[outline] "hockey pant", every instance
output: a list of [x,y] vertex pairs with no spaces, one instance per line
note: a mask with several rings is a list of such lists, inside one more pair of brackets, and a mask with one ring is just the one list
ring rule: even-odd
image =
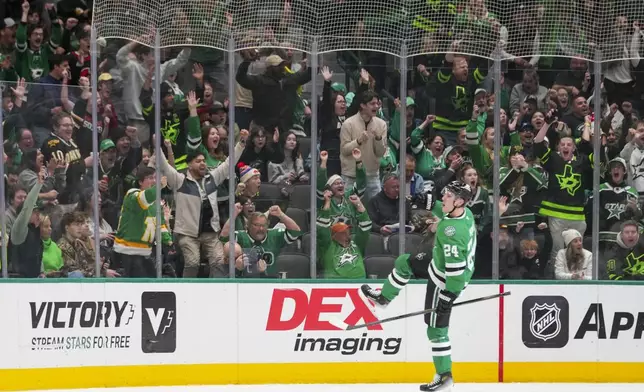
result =
[[[390,301],[394,299],[405,286],[413,276],[419,279],[428,279],[425,301],[425,309],[434,308],[438,306],[440,289],[433,282],[429,277],[428,270],[431,259],[427,257],[413,257],[408,254],[404,254],[397,258],[394,265],[394,270],[390,273],[381,290],[382,295]],[[452,310],[439,315],[435,311],[425,315],[425,322],[428,326],[427,331],[427,336],[431,343],[433,359],[437,374],[442,374],[451,371],[451,346],[448,334],[449,321]]]

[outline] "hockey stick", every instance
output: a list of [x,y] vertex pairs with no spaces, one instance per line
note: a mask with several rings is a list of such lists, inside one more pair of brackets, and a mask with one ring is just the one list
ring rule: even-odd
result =
[[[357,329],[385,323],[415,316],[422,315],[436,311],[436,308],[432,308],[419,311],[400,315],[376,321],[352,326],[347,324],[340,320],[334,319],[328,322],[342,330],[353,330]],[[454,304],[453,307],[475,303],[511,295],[510,291],[506,292],[472,299],[457,303]]]

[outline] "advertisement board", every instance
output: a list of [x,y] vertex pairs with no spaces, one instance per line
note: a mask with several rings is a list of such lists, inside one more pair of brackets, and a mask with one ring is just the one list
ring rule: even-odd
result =
[[[13,321],[0,323],[0,369],[19,368],[62,367],[113,365],[137,365],[167,363],[195,363],[236,362],[236,354],[236,329],[218,321],[218,314],[224,314],[232,321],[236,320],[236,304],[212,299],[235,297],[236,285],[185,285],[179,284],[145,285],[125,283],[104,284],[86,283],[42,283],[0,285],[0,308],[5,319]],[[209,337],[225,334],[230,338],[222,342]],[[210,355],[209,349],[222,354],[217,356]]]
[[604,362],[644,362],[644,345],[642,341],[644,330],[644,304],[641,300],[642,286],[562,285],[512,285],[505,288],[512,291],[512,295],[505,300],[505,339],[506,345],[505,362],[550,362],[555,355],[558,362],[570,362],[594,360]]
[[[415,284],[408,285],[385,309],[368,306],[359,294],[359,285],[353,284],[335,285],[276,285],[246,284],[239,286],[239,301],[243,304],[250,304],[252,311],[239,312],[241,334],[239,359],[241,363],[260,362],[353,362],[357,361],[378,362],[431,362],[431,347],[427,338],[427,327],[422,316],[386,323],[349,331],[341,331],[329,321],[334,317],[349,325],[368,323],[410,312],[425,309],[425,285]],[[466,362],[491,362],[496,364],[498,359],[498,317],[493,317],[498,311],[498,302],[491,301],[453,310],[450,334],[454,359]],[[493,293],[497,286],[472,286],[463,293],[462,300]]]
[[[385,382],[390,383],[427,382],[433,375],[431,348],[423,315],[349,331],[338,330],[336,320],[353,326],[424,309],[425,305],[425,283],[411,282],[386,309],[376,308],[359,295],[360,282],[281,282],[259,281],[238,283],[155,281],[147,283],[76,282],[0,283],[0,309],[6,321],[0,324],[0,390],[213,384]],[[453,308],[449,331],[454,373],[460,382],[605,382],[644,381],[644,352],[641,339],[644,332],[644,311],[638,286],[590,284],[472,284],[460,295],[458,302],[511,290],[511,296]]]
[[239,286],[239,303],[250,304],[250,310],[239,313],[239,322],[244,339],[240,340],[240,362],[245,363],[259,362],[265,363],[278,362],[344,362],[351,361],[390,362],[406,360],[405,322],[390,323],[351,331],[341,331],[329,321],[336,318],[350,325],[372,322],[384,317],[405,313],[406,305],[404,291],[386,310],[376,313],[358,294],[359,285],[248,285]]
[[519,379],[526,381],[538,380],[542,371],[555,380],[583,381],[642,381],[641,370],[644,366],[644,345],[641,340],[644,329],[644,305],[641,300],[642,287],[635,285],[570,285],[557,284],[553,285],[506,285],[504,289],[512,291],[512,295],[505,299],[504,330],[504,357],[503,366],[508,380]]

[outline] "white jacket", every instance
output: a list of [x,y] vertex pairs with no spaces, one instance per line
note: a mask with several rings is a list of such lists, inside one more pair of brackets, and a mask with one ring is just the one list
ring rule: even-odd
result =
[[[644,149],[640,149],[633,141],[626,143],[620,155],[628,164],[628,183],[636,189],[639,194],[644,194]],[[623,130],[623,132],[628,132],[628,130]]]
[[584,272],[584,280],[592,280],[592,253],[584,249],[582,250],[584,258],[582,267],[582,271],[570,271],[566,259],[566,250],[565,248],[558,251],[556,258],[555,265],[555,278],[558,280],[571,280],[572,278],[573,272]]

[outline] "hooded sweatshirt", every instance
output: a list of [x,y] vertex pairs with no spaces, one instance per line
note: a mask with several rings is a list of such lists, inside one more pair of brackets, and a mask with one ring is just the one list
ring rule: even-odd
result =
[[49,239],[43,241],[43,253],[42,260],[44,272],[47,273],[58,271],[62,268],[64,264],[61,251],[57,244],[49,238]]
[[617,236],[615,243],[611,244],[605,252],[604,256],[599,258],[606,261],[600,264],[599,279],[622,280],[644,280],[644,236],[640,235],[637,241],[633,247],[628,247],[623,241],[621,231]]

